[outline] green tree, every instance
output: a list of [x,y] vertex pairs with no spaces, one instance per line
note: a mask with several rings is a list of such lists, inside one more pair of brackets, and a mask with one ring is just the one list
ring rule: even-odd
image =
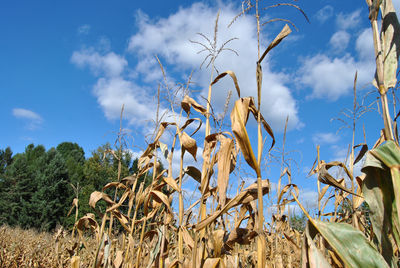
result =
[[305,229],[307,221],[307,219],[306,215],[302,212],[301,214],[294,214],[290,215],[289,220],[289,225],[294,229],[300,232],[303,232]]
[[7,149],[1,150],[0,151],[0,175],[5,173],[5,172],[7,168],[12,162],[13,159],[12,156],[13,153],[10,147],[5,148]]
[[63,156],[55,149],[51,148],[47,153],[45,157],[46,166],[37,179],[38,186],[37,187],[38,190],[34,193],[31,200],[34,217],[33,226],[41,230],[46,230],[46,231],[54,229],[58,223],[64,223],[64,222],[68,209],[71,198],[72,192],[69,185],[68,172]]
[[38,189],[38,184],[37,179],[45,166],[45,157],[46,152],[44,147],[40,145],[35,147],[32,143],[26,147],[25,152],[14,156],[12,164],[8,166],[5,175],[5,180],[1,198],[4,205],[0,209],[0,217],[3,223],[7,223],[10,225],[19,225],[23,227],[34,227],[33,220],[31,199],[33,195]]

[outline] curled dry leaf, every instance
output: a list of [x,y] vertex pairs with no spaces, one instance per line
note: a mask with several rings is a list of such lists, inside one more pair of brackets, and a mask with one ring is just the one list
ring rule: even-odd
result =
[[191,137],[185,132],[181,132],[180,139],[182,147],[183,153],[186,151],[188,151],[193,157],[197,162],[196,156],[197,152],[197,147],[196,140]]
[[109,188],[114,187],[118,188],[122,188],[126,189],[127,188],[125,184],[117,182],[111,182],[109,183],[108,183],[104,186],[102,190],[104,191]]
[[354,149],[355,149],[361,146],[361,149],[359,153],[354,161],[353,165],[354,164],[355,164],[359,162],[364,156],[368,150],[368,148],[367,144],[363,143],[364,144],[359,144],[355,146],[354,145]]
[[156,202],[161,203],[161,202],[165,204],[171,214],[172,212],[169,201],[168,197],[163,193],[159,191],[153,190],[151,193],[153,197]]
[[217,76],[211,84],[210,86],[211,86],[217,83],[220,79],[224,77],[228,74],[230,75],[233,81],[239,98],[240,98],[240,89],[238,83],[238,81],[234,72],[232,71],[225,71]]
[[247,121],[248,121],[250,101],[251,102],[254,100],[251,98],[241,98],[235,102],[235,104],[231,114],[231,120],[232,130],[238,142],[240,148],[247,163],[258,173],[259,169],[249,138],[246,128]]
[[[284,194],[289,191],[290,188],[291,190],[291,187],[295,190],[296,194],[296,196],[299,196],[299,190],[297,185],[295,184],[289,184],[285,186],[279,194],[277,202],[278,205],[282,205],[281,202],[280,202]],[[295,199],[290,199],[285,202],[285,204],[295,201],[293,200]]]
[[353,176],[350,173],[347,168],[342,162],[335,161],[325,164],[326,163],[322,164],[319,170],[318,175],[318,180],[323,183],[326,184],[333,186],[336,188],[343,190],[343,191],[356,196],[360,196],[344,186],[344,180],[336,180],[333,176],[329,174],[328,169],[334,166],[342,167],[351,180],[353,180]]
[[94,193],[93,191],[91,195],[90,196],[89,205],[93,208],[95,208],[97,202],[101,199],[102,199],[108,203],[109,204],[115,204],[115,202],[106,194],[102,192],[96,191]]
[[204,263],[203,267],[206,268],[215,268],[219,267],[219,266],[221,259],[219,258],[207,258]]
[[171,187],[175,190],[175,191],[180,192],[180,189],[176,181],[176,180],[171,177],[163,177],[163,180]]
[[196,168],[197,167],[191,166],[187,166],[184,171],[184,173],[188,175],[198,182],[199,183],[201,183],[201,171]]
[[[381,1],[381,8],[383,20],[383,27],[381,31],[381,38],[383,54],[384,64],[384,69],[383,67],[384,75],[384,84],[386,89],[391,88],[396,86],[397,78],[398,59],[400,54],[400,27],[399,23],[392,1]],[[379,89],[377,85],[376,79],[377,75],[376,74],[373,84]]]
[[199,104],[192,98],[187,95],[186,94],[181,103],[182,110],[183,109],[189,116],[190,112],[190,108],[193,107],[194,110],[204,115],[206,115],[206,108]]
[[261,63],[265,57],[268,53],[272,49],[276,46],[286,37],[292,32],[289,26],[286,24],[281,31],[270,44],[259,59],[258,63]]

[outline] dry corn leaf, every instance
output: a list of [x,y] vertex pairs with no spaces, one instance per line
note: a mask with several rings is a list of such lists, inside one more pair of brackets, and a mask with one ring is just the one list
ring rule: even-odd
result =
[[190,108],[193,107],[194,110],[204,115],[206,115],[206,108],[199,104],[193,99],[187,95],[186,94],[181,103],[182,110],[183,109],[189,116],[190,112]]
[[259,168],[247,133],[246,126],[248,120],[249,112],[249,108],[250,104],[253,100],[249,98],[241,98],[235,102],[235,104],[231,114],[231,120],[232,130],[238,142],[240,148],[246,161],[258,174]]
[[197,147],[196,140],[191,137],[185,132],[181,132],[180,139],[181,143],[183,150],[182,148],[183,153],[186,151],[188,151],[193,157],[197,162],[196,156],[197,152]]
[[353,198],[353,206],[354,208],[358,208],[364,201],[364,199],[365,198],[361,197],[363,195],[362,190],[362,186],[364,178],[365,180],[366,174],[361,174],[361,175],[356,177],[356,181],[358,186],[357,190],[357,194],[360,196],[355,196]]
[[323,187],[320,194],[319,195],[318,201],[321,201],[327,191],[330,186],[331,185],[327,185]]
[[[278,206],[279,205],[282,203],[280,202],[283,195],[290,190],[292,186],[296,193],[296,196],[300,195],[299,194],[299,190],[297,186],[298,185],[293,184],[289,184],[285,186],[279,194],[277,201]],[[288,200],[287,200],[286,204],[294,201],[294,199],[290,199]]]
[[168,197],[163,193],[159,191],[153,190],[151,193],[154,199],[155,200],[159,203],[161,203],[161,202],[165,204],[169,212],[172,213],[172,212],[169,201]]
[[229,177],[231,166],[231,159],[232,151],[234,151],[234,147],[233,140],[229,138],[227,138],[222,135],[220,135],[219,139],[221,144],[220,149],[218,153],[218,171],[217,182],[219,197],[219,204],[222,208],[225,204],[226,200],[226,194],[227,188],[229,181]]
[[210,86],[211,86],[217,83],[220,79],[224,77],[228,74],[230,75],[233,81],[239,98],[240,98],[240,89],[238,83],[238,81],[234,72],[232,71],[225,71],[217,76],[211,84]]
[[109,212],[116,209],[120,207],[129,195],[130,193],[129,189],[128,191],[124,191],[126,192],[121,196],[123,197],[120,197],[119,202],[113,205],[106,210],[106,212]]
[[365,154],[368,150],[368,146],[364,143],[363,144],[359,144],[355,146],[354,145],[354,149],[355,149],[361,146],[361,149],[359,153],[354,161],[353,165],[354,164],[355,164],[359,162],[364,156]]
[[219,229],[214,231],[213,231],[211,239],[213,243],[211,244],[213,244],[214,256],[216,257],[220,257],[222,250],[224,239],[225,231],[221,229]]
[[270,50],[274,48],[276,46],[286,37],[292,32],[289,26],[286,24],[282,29],[281,31],[270,44],[259,59],[258,63],[261,63]]
[[180,192],[179,186],[178,185],[176,181],[176,180],[171,177],[163,177],[163,180],[171,187],[175,190],[175,191]]
[[125,184],[117,182],[109,182],[111,183],[107,183],[103,188],[102,191],[104,191],[109,188],[114,187],[118,188],[122,188],[126,189],[127,188]]
[[122,264],[123,260],[123,251],[121,250],[117,250],[115,259],[114,260],[114,267],[116,268],[120,268]]
[[201,171],[196,168],[197,167],[191,166],[187,166],[184,171],[184,173],[188,175],[198,182],[199,183],[201,183]]
[[[197,230],[200,230],[204,228],[210,224],[216,219],[220,216],[225,213],[230,209],[236,206],[243,204],[248,203],[257,199],[257,183],[254,183],[234,197],[234,198],[228,201],[224,207],[219,210],[216,211],[205,219],[197,224],[193,227]],[[264,195],[269,192],[270,184],[268,179],[262,181],[262,189],[263,195]]]
[[115,202],[106,194],[102,192],[96,191],[94,193],[93,191],[91,195],[90,196],[89,205],[93,208],[95,208],[97,202],[101,199],[102,199],[108,203],[109,204],[115,204]]
[[191,236],[185,226],[182,226],[180,227],[182,232],[184,241],[187,246],[192,250],[194,246],[194,242]]
[[342,167],[343,168],[350,179],[353,180],[353,176],[350,173],[345,165],[342,162],[336,161],[331,162],[326,164],[323,164],[320,168],[318,176],[318,180],[323,183],[326,184],[333,186],[355,196],[360,196],[344,186],[344,180],[339,181],[329,174],[328,169],[334,166]]
[[255,230],[250,230],[246,228],[238,228],[240,227],[233,229],[229,234],[226,243],[231,247],[233,247],[233,243],[237,243],[241,245],[249,245],[254,238],[255,237],[257,236],[257,232],[253,231]]

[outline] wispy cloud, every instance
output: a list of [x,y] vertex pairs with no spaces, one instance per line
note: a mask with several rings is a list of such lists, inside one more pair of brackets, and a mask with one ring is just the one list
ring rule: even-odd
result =
[[79,35],[85,35],[89,34],[91,27],[91,26],[87,24],[83,24],[85,25],[80,25],[82,26],[78,27],[77,32]]
[[31,130],[37,129],[42,123],[43,122],[43,118],[38,114],[30,110],[21,108],[14,108],[12,111],[13,116],[19,119],[22,119],[26,121],[26,127]]
[[330,44],[335,53],[341,52],[345,50],[347,47],[349,43],[351,35],[345,31],[341,30],[333,34],[330,40]]
[[[359,32],[354,46],[357,54],[353,56],[347,53],[341,56],[331,56],[327,50],[326,54],[320,53],[313,56],[305,58],[302,66],[299,71],[299,75],[298,79],[301,84],[308,86],[312,89],[312,93],[307,96],[308,99],[322,99],[330,101],[336,101],[337,99],[350,93],[353,85],[354,77],[356,70],[358,73],[358,84],[364,86],[372,81],[375,69],[374,64],[372,35],[368,28]],[[340,37],[333,37],[333,44]],[[349,37],[344,35],[342,39],[346,41]]]
[[333,133],[317,133],[313,135],[312,139],[315,145],[316,144],[320,145],[323,144],[332,144],[337,142],[338,140],[339,142],[339,137]]
[[315,18],[321,23],[323,23],[332,17],[333,13],[334,10],[332,6],[328,5],[326,5],[315,14]]
[[345,30],[348,29],[353,29],[359,27],[362,18],[361,13],[361,9],[358,9],[350,13],[339,13],[336,18],[336,24],[340,30],[341,29]]

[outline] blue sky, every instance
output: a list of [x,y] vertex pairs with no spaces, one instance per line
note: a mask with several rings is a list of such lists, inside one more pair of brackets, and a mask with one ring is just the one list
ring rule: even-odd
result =
[[[227,25],[240,10],[240,1],[108,1],[100,0],[74,1],[3,1],[0,11],[0,89],[2,93],[0,112],[3,129],[0,133],[0,148],[10,146],[14,152],[22,152],[29,143],[42,144],[49,148],[65,141],[76,142],[84,148],[87,156],[100,145],[108,142],[113,143],[119,126],[120,105],[125,104],[124,127],[129,129],[133,139],[131,150],[138,154],[145,146],[145,137],[151,133],[156,107],[155,92],[163,76],[153,55],[158,55],[166,70],[168,81],[172,84],[186,81],[193,69],[191,96],[203,104],[210,75],[209,68],[198,69],[205,54],[196,54],[201,48],[188,40],[202,41],[199,31],[212,39],[216,14],[220,11],[218,38],[220,43],[234,37],[239,38],[229,43],[229,47],[236,50],[239,57],[230,52],[222,53],[215,63],[219,71],[231,70],[236,73],[243,96],[250,95],[256,96],[255,86],[256,36],[254,18],[250,14],[240,18],[228,29]],[[270,53],[264,64],[263,101],[262,112],[275,131],[278,149],[282,146],[282,130],[286,118],[289,114],[289,128],[286,147],[299,164],[294,179],[306,189],[315,189],[315,180],[306,178],[305,171],[311,167],[316,155],[315,145],[320,144],[322,157],[328,161],[345,158],[352,131],[346,130],[336,133],[342,125],[337,121],[331,119],[339,116],[342,109],[352,108],[352,90],[354,75],[358,70],[359,99],[374,88],[370,85],[375,70],[374,66],[372,36],[369,29],[368,12],[365,1],[303,1],[292,2],[301,6],[310,19],[310,25],[295,8],[280,7],[263,12],[263,22],[275,17],[289,19],[299,28]],[[364,123],[370,146],[377,138],[383,123],[375,110],[360,119],[356,143],[363,142],[361,130]],[[221,113],[227,94],[227,89],[234,90],[230,79],[225,79],[214,88],[212,105],[217,113]],[[277,22],[264,26],[261,38],[263,48],[267,46],[285,24]],[[160,107],[162,111],[169,111],[168,103],[162,99]],[[370,103],[378,96],[374,92],[365,102]],[[400,7],[400,1],[394,1],[395,7]],[[267,175],[277,177],[275,170]]]

